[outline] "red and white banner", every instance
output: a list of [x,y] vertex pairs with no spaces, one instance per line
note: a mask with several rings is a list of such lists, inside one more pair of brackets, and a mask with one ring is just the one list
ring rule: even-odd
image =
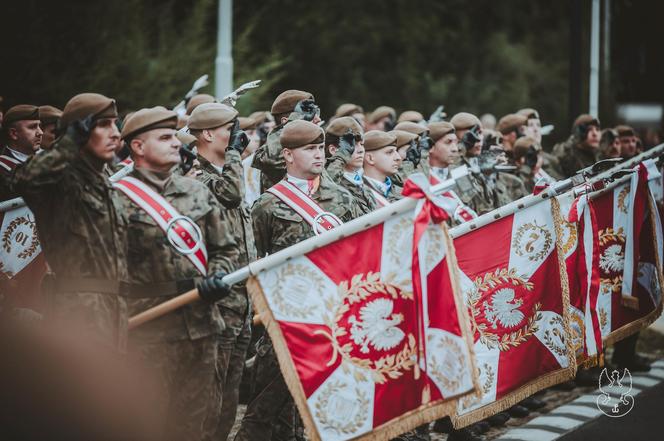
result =
[[42,312],[44,306],[41,296],[41,282],[47,270],[46,263],[40,245],[33,214],[27,206],[23,206],[0,213],[0,290],[3,296],[3,304],[5,308],[26,308]]
[[420,199],[414,211],[393,217],[383,223],[261,272],[247,283],[253,299],[272,339],[282,371],[311,438],[320,440],[387,439],[453,412],[458,398],[476,391],[476,371],[473,361],[470,325],[458,290],[453,251],[443,220],[447,217],[443,210],[432,203],[423,189],[407,181],[403,194]]
[[483,396],[479,398],[465,397],[458,402],[458,413],[453,419],[455,427],[463,427],[507,408],[539,390],[572,378],[576,368],[570,328],[568,285],[560,232],[561,220],[556,201],[546,200],[454,239],[460,273],[461,285],[474,333],[474,348]]

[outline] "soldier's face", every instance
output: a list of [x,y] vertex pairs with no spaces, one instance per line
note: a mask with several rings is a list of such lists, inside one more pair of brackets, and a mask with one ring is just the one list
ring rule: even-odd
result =
[[349,163],[349,166],[356,170],[363,167],[363,164],[365,155],[365,151],[363,141],[356,141],[355,148],[354,152]]
[[286,163],[287,172],[293,176],[303,179],[312,179],[321,174],[323,170],[325,162],[325,156],[324,143],[319,144],[310,144],[303,147],[292,149],[283,148],[283,153]]
[[443,168],[455,163],[459,159],[458,141],[456,135],[453,133],[449,133],[437,141],[432,148],[430,154],[430,160],[433,166],[439,167]]
[[179,151],[182,143],[176,138],[176,129],[162,128],[148,131],[140,135],[132,141],[131,146],[133,152],[136,165],[159,171],[167,171],[181,162]]
[[637,138],[634,136],[619,136],[620,150],[620,156],[624,158],[629,158],[635,156],[637,152]]
[[525,136],[528,136],[536,140],[538,144],[541,144],[542,135],[541,132],[541,122],[539,118],[530,118],[527,122],[524,132]]
[[590,125],[588,129],[585,143],[589,146],[593,148],[598,148],[600,140],[601,135],[599,127],[594,125]]
[[42,140],[43,132],[41,128],[39,120],[25,120],[16,122],[8,129],[8,135],[14,146],[23,153],[27,154],[31,154],[35,152],[39,149]]
[[232,128],[233,123],[229,123],[222,126],[218,127],[214,129],[208,130],[210,137],[210,146],[216,153],[223,154],[228,146],[230,137],[230,132]]
[[104,162],[108,162],[112,160],[120,142],[120,134],[116,124],[117,118],[103,118],[98,120],[91,132],[88,140],[84,147],[88,152]]
[[253,153],[259,148],[260,138],[256,130],[247,130],[246,133],[249,139],[249,143],[248,145],[242,154],[243,159],[247,157]]
[[366,155],[369,162],[377,171],[387,176],[391,176],[398,172],[399,165],[401,162],[401,158],[395,146],[389,146],[381,149],[372,151]]
[[43,126],[42,127],[43,133],[42,137],[41,146],[42,149],[47,150],[51,148],[53,143],[55,139],[55,124],[48,124]]

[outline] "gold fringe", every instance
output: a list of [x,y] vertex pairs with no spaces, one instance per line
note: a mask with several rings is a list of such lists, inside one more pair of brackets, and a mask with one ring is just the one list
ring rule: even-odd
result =
[[621,305],[628,308],[633,309],[638,311],[639,309],[639,299],[636,297],[629,295],[622,295],[621,301]]

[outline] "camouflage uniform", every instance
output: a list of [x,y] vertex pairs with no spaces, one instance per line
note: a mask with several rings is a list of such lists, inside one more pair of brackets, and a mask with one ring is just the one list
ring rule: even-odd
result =
[[522,164],[519,168],[517,174],[518,178],[523,182],[525,190],[528,194],[532,194],[536,183],[536,179],[533,173],[532,168],[525,164]]
[[599,150],[586,148],[582,147],[580,142],[576,136],[573,135],[565,141],[554,146],[553,154],[558,158],[564,177],[570,177],[576,174],[577,171],[592,165],[599,160]]
[[563,175],[558,158],[549,152],[541,151],[540,155],[542,158],[542,169],[554,179],[559,180],[563,179]]
[[285,160],[282,155],[282,147],[279,140],[285,124],[274,127],[267,137],[266,143],[258,148],[255,153],[253,158],[252,167],[259,169],[261,172],[261,191],[263,192],[279,182],[286,174]]
[[363,176],[364,185],[369,187],[381,194],[383,194],[389,202],[393,202],[402,199],[402,187],[391,180],[391,186],[387,195],[387,196],[384,195],[384,191],[380,188],[378,186],[375,182],[367,178],[367,176]]
[[494,208],[498,208],[508,204],[527,195],[527,193],[523,183],[519,178],[511,174],[502,172],[498,172],[488,178],[487,181],[492,183],[491,193],[494,201]]
[[[226,328],[217,306],[199,301],[140,326],[131,332],[130,346],[138,352],[166,398],[159,401],[165,429],[164,438],[177,440],[210,438],[217,427],[220,409],[220,400],[217,382],[217,353],[218,335]],[[129,218],[128,234],[129,246],[128,257],[130,285],[128,305],[131,316],[157,305],[195,287],[196,280],[202,276],[191,261],[171,246],[164,232],[151,216],[127,197],[122,198],[123,211]],[[237,257],[238,247],[232,235],[227,217],[222,211],[215,197],[199,182],[176,174],[152,172],[136,168],[128,175],[145,183],[159,193],[180,213],[190,218],[200,227],[208,255],[208,273],[220,271],[230,272]]]
[[[222,377],[219,383],[222,400],[221,417],[214,439],[225,440],[230,432],[235,419],[239,397],[239,388],[244,367],[246,354],[251,340],[251,308],[245,282],[234,284],[229,296],[218,302],[219,308],[226,326],[219,339],[219,372]],[[226,161],[220,173],[212,163],[199,154],[200,173],[196,178],[207,186],[224,208],[222,211],[227,215],[231,233],[235,235],[235,240],[239,247],[238,259],[233,263],[234,269],[241,268],[256,260],[256,253],[249,209],[244,201],[243,171],[240,154],[234,150],[228,150],[225,157]]]
[[347,190],[354,196],[358,203],[362,214],[366,214],[375,210],[379,206],[371,192],[364,184],[362,180],[359,185],[353,182],[346,177],[344,167],[350,160],[352,155],[343,149],[338,149],[337,152],[328,159],[326,171],[333,181]]
[[[256,394],[248,405],[240,428],[235,438],[236,441],[270,440],[274,433],[274,428],[282,411],[292,409],[293,401],[280,371],[270,339],[265,336],[259,342],[254,366],[257,381]],[[286,204],[270,193],[263,193],[252,209],[252,219],[256,246],[259,256],[275,253],[283,249],[314,236],[313,228]],[[318,190],[311,196],[324,210],[335,214],[345,223],[361,214],[358,204],[350,193],[333,182],[326,174],[322,174]]]
[[429,150],[420,150],[421,157],[417,166],[411,161],[407,159],[403,160],[397,173],[392,178],[395,183],[403,188],[405,182],[411,174],[419,172],[428,176],[430,171],[429,162]]
[[454,168],[465,165],[468,169],[468,175],[456,180],[456,185],[458,188],[458,195],[463,202],[471,208],[479,215],[492,211],[495,206],[494,201],[487,187],[485,178],[480,172],[474,171],[474,168],[466,157],[462,157],[460,163],[449,167]]
[[15,171],[13,179],[14,188],[25,201],[34,214],[42,249],[48,262],[57,277],[46,314],[58,325],[79,327],[79,331],[98,338],[104,343],[124,351],[127,332],[127,304],[120,285],[128,280],[126,257],[126,234],[127,220],[121,208],[120,198],[103,172],[95,169],[69,138],[65,137],[56,148],[33,157]]

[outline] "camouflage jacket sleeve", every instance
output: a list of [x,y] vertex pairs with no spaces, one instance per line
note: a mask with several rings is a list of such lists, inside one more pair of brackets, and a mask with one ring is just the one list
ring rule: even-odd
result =
[[214,272],[221,271],[229,273],[236,269],[233,263],[238,260],[241,245],[236,242],[226,210],[222,210],[214,195],[210,193],[208,201],[212,209],[207,213],[206,217],[205,228],[206,245],[208,254],[208,273],[210,274]]
[[24,165],[17,168],[12,181],[15,188],[21,195],[38,193],[43,188],[57,185],[64,176],[63,171],[69,167],[72,161],[78,154],[78,147],[69,138],[65,137],[56,147],[50,150],[31,157]]
[[226,152],[226,161],[221,173],[209,174],[209,178],[206,184],[219,201],[225,208],[230,209],[239,207],[243,200],[245,195],[244,182],[244,175],[240,153],[234,150],[230,150]]
[[258,259],[264,257],[270,250],[271,229],[270,222],[271,222],[270,213],[265,210],[264,203],[264,198],[267,197],[265,193],[254,205],[251,213],[254,238]]
[[328,163],[326,168],[327,172],[330,177],[335,183],[339,184],[344,177],[344,169],[346,165],[352,158],[352,154],[342,149],[337,149],[334,155],[333,155],[328,159]]
[[282,154],[282,148],[279,139],[281,130],[275,129],[268,136],[266,143],[256,150],[252,164],[252,167],[259,169],[262,173],[268,177],[271,182],[277,182],[282,179],[286,172],[285,161]]

